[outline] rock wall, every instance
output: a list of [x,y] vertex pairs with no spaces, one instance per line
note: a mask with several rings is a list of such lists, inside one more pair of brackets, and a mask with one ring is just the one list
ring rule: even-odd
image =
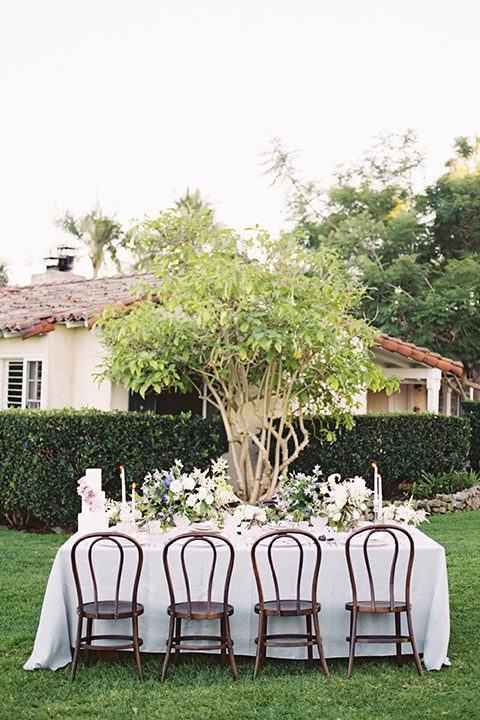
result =
[[440,514],[476,510],[480,509],[480,482],[465,490],[452,494],[437,494],[434,499],[427,499],[413,500],[413,507],[425,509],[428,514]]

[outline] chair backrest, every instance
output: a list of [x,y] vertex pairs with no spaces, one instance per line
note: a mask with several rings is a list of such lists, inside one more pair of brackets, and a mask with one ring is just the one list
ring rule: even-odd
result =
[[[215,602],[215,593],[219,593],[219,587],[215,582],[217,576],[221,575],[221,601],[226,609],[228,602],[228,594],[234,562],[235,553],[233,545],[226,537],[213,533],[196,533],[192,532],[179,535],[168,542],[165,546],[163,554],[163,559],[172,608],[176,602],[176,596],[180,596],[181,586],[172,579],[172,570],[170,556],[175,547],[179,547],[180,562],[182,583],[189,614],[192,614],[192,603],[199,600],[207,603],[207,616],[211,613],[212,602]],[[201,578],[195,582],[195,592],[192,594],[192,584],[190,580],[189,565],[192,561],[197,570],[201,569]],[[220,569],[218,560],[220,552],[227,555]]]
[[[118,614],[119,602],[128,599],[120,594],[124,589],[122,585],[122,579],[131,589],[131,594],[128,600],[132,602],[134,612],[136,607],[139,581],[143,565],[143,551],[140,545],[133,537],[121,533],[98,532],[85,535],[74,542],[71,551],[71,562],[77,593],[79,606],[84,605],[84,598],[82,582],[88,579],[93,593],[94,612],[98,614],[98,604],[103,598],[114,602],[114,615]],[[115,578],[108,589],[109,593],[108,598],[100,597],[99,584],[100,572],[103,578],[107,570],[109,577]],[[78,555],[84,551],[87,553],[87,568],[83,562],[82,567],[85,571],[80,572]],[[128,579],[124,578],[128,568]],[[100,553],[102,556],[100,565]]]
[[[399,554],[400,538],[404,538],[408,554],[404,577],[405,581],[404,589],[405,595],[403,599],[406,604],[410,604],[410,584],[414,558],[414,542],[410,532],[397,525],[378,524],[363,527],[351,533],[346,540],[345,549],[352,590],[353,602],[357,603],[358,597],[355,565],[352,559],[352,544],[354,549],[358,550],[362,559],[362,571],[366,571],[366,576],[368,581],[369,597],[372,610],[376,609],[376,594],[374,574],[372,570],[372,551],[379,550],[390,553],[390,566],[388,580],[390,609],[393,610],[395,601],[395,592],[397,577],[397,563]],[[380,543],[388,546],[379,548]],[[362,602],[367,599],[362,597]]]
[[[298,613],[302,599],[302,581],[305,562],[304,549],[304,544],[313,546],[314,553],[313,564],[309,563],[309,573],[311,577],[311,589],[309,597],[315,607],[318,578],[321,560],[321,547],[317,538],[310,533],[299,529],[281,529],[271,531],[258,538],[253,544],[251,550],[251,558],[258,591],[260,610],[262,610],[265,602],[264,591],[264,586],[268,577],[272,586],[278,614],[279,616],[281,600],[290,600],[295,602]],[[294,559],[289,552],[289,574],[294,573],[292,587],[294,597],[282,598],[279,579],[279,573],[285,566],[285,551],[279,549],[285,545],[292,546],[288,549],[295,551]],[[257,556],[261,547],[265,548],[268,561],[266,568],[260,568]]]

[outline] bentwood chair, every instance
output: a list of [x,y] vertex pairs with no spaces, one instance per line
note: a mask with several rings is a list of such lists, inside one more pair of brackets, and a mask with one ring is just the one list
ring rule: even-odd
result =
[[[228,539],[214,533],[185,533],[170,540],[164,548],[163,559],[170,597],[170,604],[167,610],[170,620],[167,648],[162,673],[162,681],[165,679],[172,651],[174,651],[174,665],[178,665],[180,650],[186,650],[196,652],[207,650],[221,650],[221,664],[225,667],[227,651],[235,680],[239,677],[234,656],[229,620],[235,608],[227,602],[234,561],[234,547]],[[182,621],[198,621],[218,620],[220,624],[220,635],[182,635]]]
[[[421,664],[415,641],[412,621],[410,595],[411,578],[415,551],[413,538],[409,532],[396,525],[371,525],[355,531],[347,538],[345,549],[352,590],[352,601],[344,605],[350,613],[350,634],[346,641],[350,643],[347,677],[351,676],[354,660],[356,643],[395,643],[397,666],[402,667],[402,644],[410,642],[419,676],[423,675]],[[393,634],[359,635],[357,631],[359,615],[367,614],[382,615],[386,613],[393,614],[395,621],[395,630]],[[372,552],[386,553],[388,576],[384,579],[389,588],[378,597],[379,577],[372,567],[373,563]],[[407,554],[405,570],[400,574],[398,567],[399,544],[405,545]],[[401,633],[401,613],[406,615],[407,633]],[[360,599],[357,585],[361,576],[364,586]],[[381,572],[385,574],[385,563]]]
[[[115,653],[121,650],[133,649],[138,672],[139,679],[143,680],[139,649],[143,642],[138,635],[138,617],[144,613],[144,606],[137,602],[138,587],[143,563],[143,551],[137,541],[130,536],[119,533],[99,532],[85,535],[75,542],[71,550],[71,561],[78,599],[77,613],[78,619],[76,639],[70,680],[74,681],[78,663],[80,650],[85,650],[85,665],[89,666],[91,650],[101,653]],[[93,621],[119,620],[132,619],[132,635],[120,634],[93,634]],[[106,574],[109,578],[108,590],[104,590]],[[84,619],[86,619],[86,635],[82,636]]]
[[[268,532],[257,539],[252,545],[251,554],[252,563],[258,591],[259,602],[254,606],[254,610],[259,616],[258,638],[256,638],[257,648],[253,679],[257,677],[260,667],[265,665],[267,647],[306,647],[309,667],[313,669],[313,646],[317,647],[325,676],[329,677],[319,626],[318,614],[321,608],[320,604],[317,600],[317,587],[321,558],[321,545],[311,533],[297,529],[285,529]],[[306,633],[267,634],[267,621],[269,617],[305,617],[306,625]],[[281,573],[284,573],[287,556],[289,570],[294,569],[290,579],[288,600],[282,591]],[[309,545],[313,554],[307,573],[304,569],[306,564],[304,548]],[[302,593],[302,582],[309,592]],[[269,588],[268,599],[265,598],[267,584]]]

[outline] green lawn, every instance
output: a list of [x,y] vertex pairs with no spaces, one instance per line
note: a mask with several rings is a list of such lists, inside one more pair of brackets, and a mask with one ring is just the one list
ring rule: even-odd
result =
[[347,660],[329,661],[331,680],[325,680],[318,661],[314,671],[309,671],[304,662],[269,661],[255,682],[251,680],[253,658],[238,658],[240,678],[235,684],[229,669],[222,669],[217,658],[184,655],[178,668],[173,668],[163,686],[159,681],[163,656],[147,655],[143,657],[145,683],[138,682],[132,657],[124,653],[119,663],[94,663],[88,670],[79,664],[76,683],[69,683],[69,667],[54,672],[45,670],[28,672],[21,669],[32,649],[46,582],[57,549],[65,539],[54,535],[39,536],[0,529],[0,719],[65,720],[80,718],[196,720],[238,719],[283,720],[366,720],[436,718],[463,720],[480,717],[480,515],[479,511],[433,518],[424,531],[446,547],[449,575],[452,625],[449,655],[453,666],[418,677],[413,661],[398,669],[393,660],[356,660],[352,679],[346,679]]

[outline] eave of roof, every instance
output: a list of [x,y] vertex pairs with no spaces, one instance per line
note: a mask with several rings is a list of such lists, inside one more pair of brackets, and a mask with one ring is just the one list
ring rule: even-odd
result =
[[424,363],[432,367],[435,367],[447,373],[452,373],[458,377],[462,377],[464,371],[464,367],[462,362],[449,359],[432,352],[425,348],[391,337],[382,332],[375,342],[384,349],[390,352],[398,354],[406,358],[410,358],[415,361]]
[[11,332],[20,332],[23,339],[54,331],[56,323],[67,323],[83,321],[90,327],[95,323],[96,316],[102,312],[107,305],[113,304],[121,308],[134,304],[138,299],[131,291],[145,283],[152,285],[156,282],[152,271],[86,280],[73,280],[69,282],[41,284],[22,287],[0,287],[0,331],[7,335]]

